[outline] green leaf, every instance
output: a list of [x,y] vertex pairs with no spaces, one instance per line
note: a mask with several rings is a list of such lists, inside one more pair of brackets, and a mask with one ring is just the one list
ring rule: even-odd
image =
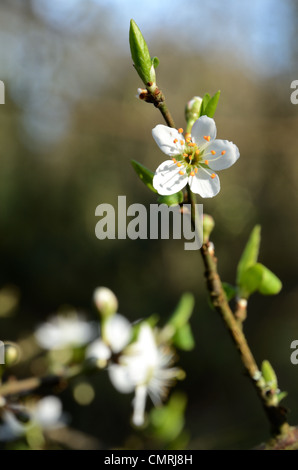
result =
[[208,103],[204,111],[204,114],[211,118],[214,116],[218,103],[220,95],[220,91],[219,89],[214,95],[208,102]]
[[252,231],[248,241],[243,252],[237,268],[237,284],[240,285],[242,284],[242,277],[249,267],[253,266],[257,261],[258,257],[261,238],[261,227],[257,224]]
[[272,390],[276,390],[278,386],[277,378],[276,374],[269,361],[265,360],[262,362],[261,369],[262,375],[266,383]]
[[236,287],[231,285],[231,284],[224,282],[222,282],[222,286],[224,290],[227,300],[229,301],[235,297],[237,293],[237,291]]
[[168,325],[170,325],[176,330],[177,330],[184,326],[188,321],[193,311],[195,301],[194,296],[190,293],[184,293],[181,298],[174,312],[168,321]]
[[129,39],[131,54],[136,70],[144,83],[147,86],[149,82],[155,83],[155,71],[153,66],[152,68],[152,63],[147,44],[140,30],[134,20],[132,19],[130,23]]
[[277,394],[278,402],[278,403],[286,397],[287,397],[288,393],[285,391],[283,391]]
[[193,349],[195,345],[195,343],[189,322],[184,325],[175,331],[176,332],[173,337],[173,344],[178,348],[182,350],[189,351]]
[[282,284],[278,277],[270,270],[260,263],[256,263],[256,264],[247,269],[243,274],[241,278],[241,283],[239,287],[239,291],[240,297],[248,298],[253,292],[258,291],[264,295],[274,295],[279,293],[282,287]]
[[159,196],[158,201],[156,201],[160,204],[165,204],[168,206],[176,206],[182,203],[184,198],[183,193],[184,192],[180,191],[179,192],[172,195],[166,196]]
[[200,110],[200,116],[205,115],[205,110],[207,106],[210,99],[210,94],[208,93],[206,93],[203,98]]
[[183,429],[184,423],[184,417],[187,401],[186,395],[179,392],[174,392],[164,406],[160,407],[153,407],[150,413],[150,428],[149,430],[152,435],[160,441],[170,442],[177,438]]
[[160,319],[159,315],[157,314],[152,314],[152,315],[144,320],[136,321],[138,322],[133,323],[132,328],[132,334],[130,342],[131,343],[135,342],[139,336],[140,328],[145,324],[149,325],[152,329],[156,326]]
[[262,282],[263,271],[259,264],[255,264],[246,270],[242,275],[241,279],[241,283],[239,286],[239,297],[247,299],[251,294],[258,290]]
[[159,57],[154,56],[156,57],[154,57],[151,59],[152,63],[152,65],[153,65],[155,69],[157,68],[160,62],[158,58]]
[[260,285],[258,289],[261,294],[266,295],[273,295],[277,294],[281,291],[282,287],[282,283],[278,277],[270,270],[263,265],[259,263],[258,262],[256,266],[260,266],[262,270],[262,280]]
[[154,175],[154,173],[150,170],[138,162],[134,160],[131,160],[131,163],[134,169],[138,175],[139,177],[148,188],[153,192],[157,193],[156,189],[153,187],[152,183]]

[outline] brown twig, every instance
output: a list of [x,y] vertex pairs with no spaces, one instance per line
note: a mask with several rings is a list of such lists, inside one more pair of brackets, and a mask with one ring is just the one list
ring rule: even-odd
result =
[[[273,401],[270,392],[265,386],[263,379],[253,355],[249,347],[245,336],[242,329],[242,324],[246,317],[246,306],[241,305],[237,305],[236,310],[237,318],[231,309],[225,294],[220,277],[217,270],[217,260],[215,256],[214,247],[212,247],[209,242],[203,243],[200,250],[205,269],[205,275],[207,287],[212,305],[220,315],[224,322],[240,355],[243,365],[257,392],[270,424],[271,430],[273,436],[283,436],[287,434],[291,428],[287,422],[287,414],[286,409]],[[191,204],[191,215],[193,228],[196,230],[196,196],[190,191],[189,184],[187,188],[186,202]],[[174,127],[173,123],[169,123],[169,127]]]

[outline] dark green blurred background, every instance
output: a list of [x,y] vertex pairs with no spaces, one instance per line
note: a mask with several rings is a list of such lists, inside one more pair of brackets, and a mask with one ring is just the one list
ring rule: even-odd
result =
[[[284,288],[279,296],[266,298],[256,295],[251,299],[245,329],[258,363],[267,358],[277,371],[281,388],[290,392],[284,404],[291,409],[291,423],[298,423],[298,367],[290,363],[290,342],[298,337],[297,241],[298,237],[297,202],[298,155],[297,150],[298,107],[290,103],[290,83],[298,77],[297,23],[298,9],[295,0],[193,1],[170,1],[2,0],[0,6],[0,78],[6,84],[6,104],[0,106],[0,287],[14,285],[20,291],[20,303],[14,317],[0,319],[0,338],[14,340],[31,333],[35,326],[64,304],[70,304],[95,319],[92,303],[93,288],[100,285],[108,286],[118,295],[121,312],[132,320],[158,312],[163,320],[169,315],[184,291],[192,291],[197,298],[192,323],[197,345],[193,352],[179,355],[188,378],[177,387],[189,394],[185,428],[191,432],[190,448],[243,448],[253,446],[268,437],[267,423],[255,393],[242,371],[239,359],[220,319],[208,306],[200,257],[198,253],[184,251],[180,241],[97,240],[95,236],[95,207],[104,202],[117,205],[117,195],[127,195],[127,203],[155,203],[155,198],[136,177],[129,161],[134,158],[154,170],[164,158],[152,138],[151,129],[163,120],[157,110],[135,98],[140,81],[132,66],[128,44],[129,21],[133,16],[148,41],[151,54],[159,56],[158,83],[164,92],[177,125],[184,127],[184,105],[192,96],[221,90],[222,94],[216,116],[218,137],[236,142],[242,156],[233,168],[220,174],[222,190],[215,199],[200,201],[217,222],[213,236],[223,280],[233,283],[238,259],[249,234],[256,222],[262,225],[261,261],[281,278]],[[116,393],[104,373],[92,381],[97,390],[96,400],[87,407],[79,407],[65,394],[65,409],[72,413],[72,426],[99,438],[104,448],[122,444],[131,438],[129,424],[132,398]]]

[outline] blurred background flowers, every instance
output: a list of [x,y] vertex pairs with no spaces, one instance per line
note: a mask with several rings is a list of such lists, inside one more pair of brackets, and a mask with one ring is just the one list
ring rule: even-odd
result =
[[[98,240],[95,236],[95,207],[103,202],[117,206],[117,195],[126,195],[128,203],[154,203],[155,199],[137,178],[130,164],[133,158],[154,170],[162,161],[151,134],[151,129],[163,121],[157,110],[135,98],[140,81],[132,66],[128,43],[129,20],[133,17],[142,30],[152,54],[159,56],[158,82],[164,92],[177,125],[184,127],[184,105],[193,96],[222,90],[216,117],[219,138],[224,136],[238,145],[241,157],[238,163],[221,176],[222,190],[214,200],[204,200],[204,212],[212,214],[217,224],[213,236],[223,280],[233,283],[238,259],[253,225],[262,224],[261,261],[279,276],[285,288],[277,297],[263,298],[255,294],[250,303],[245,329],[257,360],[269,359],[277,373],[281,387],[290,393],[285,403],[291,410],[291,423],[298,422],[298,371],[290,362],[290,342],[298,337],[297,316],[298,287],[296,262],[298,258],[297,183],[298,161],[296,157],[298,108],[290,102],[290,83],[298,77],[297,23],[298,9],[295,0],[193,1],[159,0],[148,2],[109,0],[2,0],[0,7],[0,78],[6,85],[6,104],[0,106],[0,257],[0,339],[18,342],[29,359],[18,366],[18,375],[25,377],[38,372],[40,364],[30,361],[30,338],[35,328],[57,312],[83,312],[91,323],[97,318],[92,302],[93,291],[97,285],[108,285],[117,295],[123,313],[131,321],[157,313],[164,319],[171,313],[184,291],[193,291],[197,300],[191,323],[196,342],[193,352],[180,353],[180,362],[188,377],[177,386],[181,398],[173,395],[165,412],[174,420],[177,408],[185,410],[185,445],[191,448],[239,448],[252,446],[267,437],[267,425],[257,398],[242,371],[238,358],[219,318],[209,309],[199,255],[184,250],[179,240]],[[76,430],[96,438],[102,448],[119,446],[141,448],[148,445],[147,436],[130,428],[131,397],[120,395],[111,387],[106,373],[92,378],[92,399],[83,404],[67,389],[60,396]]]

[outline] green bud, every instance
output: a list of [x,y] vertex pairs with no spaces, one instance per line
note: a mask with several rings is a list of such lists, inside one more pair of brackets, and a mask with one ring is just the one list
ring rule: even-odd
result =
[[204,214],[203,217],[203,243],[208,243],[212,230],[213,231],[215,224],[213,217],[207,214]]
[[107,317],[115,314],[118,308],[118,301],[114,293],[109,289],[105,287],[100,287],[96,289],[95,290],[93,296],[94,302],[99,312],[102,317]]
[[148,47],[144,38],[140,30],[134,20],[131,20],[130,24],[129,39],[131,54],[136,70],[145,85],[151,87],[156,84],[156,79],[155,68],[158,64],[157,59],[151,59],[149,52]]
[[276,374],[269,361],[265,360],[262,363],[261,369],[263,377],[266,383],[271,389],[276,390],[278,385],[277,380]]
[[14,365],[19,361],[20,357],[20,349],[18,345],[14,343],[10,342],[4,344],[4,354],[5,366],[9,367]]

